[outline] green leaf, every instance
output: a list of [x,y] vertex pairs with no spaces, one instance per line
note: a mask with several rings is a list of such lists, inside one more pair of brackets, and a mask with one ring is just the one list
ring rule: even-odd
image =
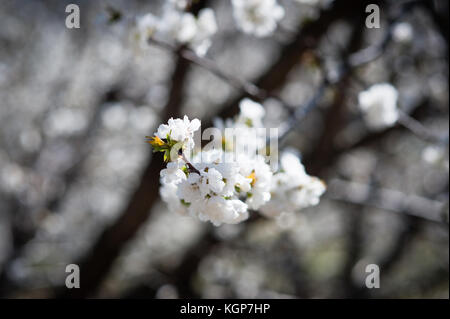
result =
[[164,161],[167,162],[169,161],[170,153],[170,149],[169,151],[168,149],[164,151]]
[[182,205],[186,206],[187,207],[188,207],[192,204],[188,202],[187,202],[183,199],[180,200],[180,201]]

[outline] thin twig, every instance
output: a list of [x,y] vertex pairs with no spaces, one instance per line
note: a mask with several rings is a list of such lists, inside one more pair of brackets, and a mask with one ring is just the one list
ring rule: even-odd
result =
[[200,171],[194,167],[194,165],[190,163],[188,159],[185,156],[183,152],[181,155],[181,159],[185,162],[191,172],[198,173],[196,174],[201,175]]
[[437,136],[434,134],[426,127],[418,121],[401,110],[399,113],[398,123],[410,131],[416,136],[423,140],[431,143],[444,145],[448,145],[449,139],[448,135],[443,137]]
[[152,37],[148,39],[149,44],[155,45],[172,53],[176,53],[181,57],[192,63],[205,69],[219,78],[223,80],[231,86],[246,93],[250,97],[258,101],[262,101],[269,97],[277,100],[285,104],[279,97],[270,94],[263,89],[248,81],[243,80],[233,75],[228,74],[219,68],[215,62],[205,57],[200,56],[190,49],[185,47],[179,48],[176,46]]

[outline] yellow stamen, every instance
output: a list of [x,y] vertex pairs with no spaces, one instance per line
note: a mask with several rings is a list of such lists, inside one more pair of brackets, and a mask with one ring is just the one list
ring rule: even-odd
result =
[[153,136],[155,137],[146,137],[150,139],[151,140],[145,141],[148,143],[153,146],[164,146],[165,144],[165,142],[161,140],[158,136]]
[[256,182],[255,171],[252,171],[252,173],[246,177],[252,179],[251,185],[254,186],[255,182]]

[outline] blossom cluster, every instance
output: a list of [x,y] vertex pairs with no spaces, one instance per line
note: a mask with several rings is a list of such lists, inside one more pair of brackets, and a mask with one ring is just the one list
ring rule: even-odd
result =
[[[149,38],[156,36],[184,45],[191,47],[198,55],[202,56],[206,54],[211,44],[211,38],[217,32],[218,28],[214,12],[211,8],[205,8],[200,10],[197,16],[194,15],[187,10],[191,1],[187,0],[170,0],[165,2],[161,15],[157,16],[151,13],[145,14],[137,19],[137,36],[144,45]],[[275,0],[231,0],[234,19],[239,30],[245,33],[258,37],[266,37],[274,33],[278,24],[285,15],[285,9]],[[300,3],[306,3],[312,6],[316,6],[321,0],[295,0]]]
[[320,200],[320,196],[325,192],[326,188],[325,183],[316,177],[311,176],[306,173],[305,169],[296,153],[292,151],[285,151],[281,157],[281,170],[273,175],[271,190],[272,197],[270,201],[260,209],[262,214],[269,217],[277,217],[284,213],[289,213],[294,212],[299,209],[317,205]]
[[[283,152],[280,169],[274,170],[268,163],[266,157],[259,152],[232,152],[237,149],[230,146],[225,137],[221,147],[199,151],[189,159],[188,150],[192,150],[195,145],[193,134],[201,127],[198,119],[191,120],[185,115],[184,119],[170,119],[168,124],[162,124],[148,142],[152,145],[155,151],[164,152],[168,166],[160,172],[161,180],[160,194],[170,209],[180,214],[195,217],[202,221],[209,221],[215,225],[239,223],[247,219],[250,211],[258,211],[269,217],[278,217],[284,212],[292,213],[303,208],[318,204],[320,197],[325,191],[325,184],[318,179],[307,174],[298,156],[290,151]],[[243,130],[233,144],[249,144],[247,149],[259,150],[265,147],[265,140],[249,139],[244,131],[263,126],[265,111],[261,104],[245,98],[240,104],[240,112],[234,119],[216,120],[220,130],[231,128]]]

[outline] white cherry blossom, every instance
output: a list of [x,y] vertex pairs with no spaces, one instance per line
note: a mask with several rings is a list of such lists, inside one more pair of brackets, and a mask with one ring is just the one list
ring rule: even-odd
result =
[[279,217],[283,213],[293,213],[304,208],[318,204],[321,195],[325,192],[326,188],[325,184],[318,178],[308,175],[300,161],[299,157],[294,153],[290,151],[285,151],[281,156],[281,168],[279,172],[275,173],[272,179],[271,192],[271,200],[265,205],[260,208],[262,214],[269,217]]
[[370,128],[375,130],[391,126],[397,122],[399,115],[397,107],[398,93],[395,87],[387,83],[380,84],[376,84],[372,86],[367,90],[359,93],[358,99],[360,108],[364,114],[364,120]]
[[144,47],[147,45],[147,39],[154,36],[153,35],[160,29],[160,19],[154,15],[150,13],[148,13],[138,18],[136,23],[137,27],[137,35],[138,35],[141,46]]
[[167,124],[161,124],[158,128],[154,135],[158,137],[162,140],[169,138],[173,141],[182,143],[188,148],[192,148],[194,145],[193,137],[195,132],[199,129],[201,124],[200,120],[196,119],[191,120],[185,115],[183,119],[176,119],[170,118]]
[[253,101],[250,99],[246,98],[241,101],[239,105],[240,111],[237,122],[240,123],[246,124],[253,127],[262,127],[262,120],[265,115],[265,110],[261,104]]
[[154,36],[159,38],[163,41],[172,42],[189,46],[199,55],[205,55],[211,44],[211,38],[218,30],[214,12],[211,8],[203,8],[198,14],[198,18],[191,13],[180,10],[186,5],[179,1],[168,1],[165,6],[161,17],[157,17],[152,14],[147,14],[141,17],[137,21],[137,30],[141,43],[145,43],[147,39]]
[[172,183],[177,184],[186,179],[186,175],[184,171],[181,169],[185,164],[181,159],[176,160],[178,161],[173,161],[168,163],[165,169],[161,170],[160,174],[161,178],[161,181],[165,184]]
[[278,4],[276,0],[232,0],[234,17],[239,28],[246,33],[252,34],[258,37],[264,37],[268,36],[274,32],[277,26],[277,23],[283,18],[285,13],[283,7]]

